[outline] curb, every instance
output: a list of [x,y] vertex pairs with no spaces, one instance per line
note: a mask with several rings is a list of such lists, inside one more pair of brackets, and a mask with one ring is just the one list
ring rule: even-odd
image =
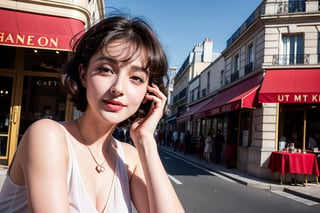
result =
[[296,191],[285,187],[283,191],[294,195],[302,198],[314,201],[320,203],[320,198],[312,196],[313,195],[310,195],[302,193]]

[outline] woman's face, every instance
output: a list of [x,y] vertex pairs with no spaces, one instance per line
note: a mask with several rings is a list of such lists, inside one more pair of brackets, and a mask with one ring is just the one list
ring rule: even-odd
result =
[[[144,54],[140,51],[134,52],[129,43],[118,41],[114,41],[108,45],[105,51],[99,51],[91,57],[87,70],[81,70],[81,79],[84,86],[87,90],[87,95],[88,105],[86,111],[90,110],[97,116],[110,123],[119,123],[130,117],[137,111],[145,96],[149,80],[149,72],[145,69],[146,65]],[[133,56],[129,61],[123,62],[126,59],[133,54]]]

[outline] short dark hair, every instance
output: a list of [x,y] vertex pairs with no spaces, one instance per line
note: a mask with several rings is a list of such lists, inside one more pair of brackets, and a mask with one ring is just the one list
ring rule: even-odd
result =
[[[83,87],[80,78],[79,66],[82,64],[85,71],[88,67],[90,58],[98,52],[104,50],[111,42],[118,40],[122,40],[125,42],[129,42],[135,50],[125,61],[129,61],[133,56],[134,53],[138,51],[145,53],[147,62],[146,65],[146,69],[149,70],[149,83],[155,83],[165,95],[167,95],[168,77],[167,73],[168,69],[168,64],[166,55],[155,33],[146,21],[137,17],[131,19],[124,16],[116,15],[102,20],[88,29],[88,30],[77,39],[72,48],[73,50],[73,56],[63,69],[62,79],[62,85],[69,96],[70,100],[79,111],[84,112],[88,104],[86,96],[86,88]],[[147,102],[146,104],[141,104],[138,111],[126,121],[123,124],[133,120],[139,116],[147,115],[151,103]]]

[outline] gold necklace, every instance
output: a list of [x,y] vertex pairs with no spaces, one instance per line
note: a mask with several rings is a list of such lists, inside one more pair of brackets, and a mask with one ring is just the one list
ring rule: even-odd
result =
[[[106,161],[105,157],[102,163],[98,163],[98,162],[95,157],[93,153],[89,147],[85,144],[84,144],[87,149],[88,149],[90,154],[97,165],[95,168],[95,169],[99,174],[105,171],[105,167],[103,165],[105,162]],[[80,122],[76,121],[78,129],[82,139],[85,143],[86,141],[82,133],[80,128],[79,123]],[[112,136],[111,139],[107,148],[107,153],[109,152],[111,144],[113,140],[112,141]]]
[[85,145],[88,149],[92,157],[97,165],[95,168],[98,173],[101,173],[105,171],[105,167],[102,165],[105,163],[106,159],[104,159],[104,160],[100,165],[94,156],[90,148],[86,145]]

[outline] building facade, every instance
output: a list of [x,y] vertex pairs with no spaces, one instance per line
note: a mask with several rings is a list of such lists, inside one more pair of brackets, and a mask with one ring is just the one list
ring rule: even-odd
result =
[[174,78],[172,97],[170,106],[171,106],[170,110],[173,115],[171,117],[173,121],[169,121],[174,124],[174,129],[178,129],[181,131],[185,131],[186,129],[185,123],[176,123],[176,119],[181,115],[187,111],[188,107],[188,103],[191,103],[190,98],[192,99],[200,94],[198,86],[190,86],[189,83],[195,78],[218,57],[221,53],[213,53],[213,41],[209,39],[205,39],[202,44],[196,45],[190,53],[176,74]]
[[194,81],[199,82],[200,91],[209,91],[198,99],[189,98],[188,111],[178,116],[177,122],[193,128],[193,133],[197,136],[211,130],[215,133],[217,129],[221,129],[226,141],[222,148],[223,163],[229,167],[235,167],[261,178],[271,178],[271,173],[267,167],[269,158],[272,151],[278,150],[280,138],[285,138],[287,143],[294,143],[297,149],[305,150],[307,146],[307,140],[313,133],[320,130],[320,87],[318,83],[320,76],[320,4],[318,0],[284,0],[280,1],[264,0],[227,41],[227,46],[220,57],[202,72],[198,78],[188,82],[195,88]]
[[67,61],[70,56],[72,42],[77,34],[83,32],[86,28],[104,17],[104,1],[100,0],[85,0],[73,1],[69,0],[63,1],[58,0],[44,1],[20,1],[4,0],[0,2],[0,19],[3,20],[0,26],[0,142],[0,165],[9,165],[12,160],[20,139],[29,125],[38,119],[43,118],[50,118],[56,120],[67,120],[73,118],[73,110],[65,95],[59,88],[59,78],[62,65]]

